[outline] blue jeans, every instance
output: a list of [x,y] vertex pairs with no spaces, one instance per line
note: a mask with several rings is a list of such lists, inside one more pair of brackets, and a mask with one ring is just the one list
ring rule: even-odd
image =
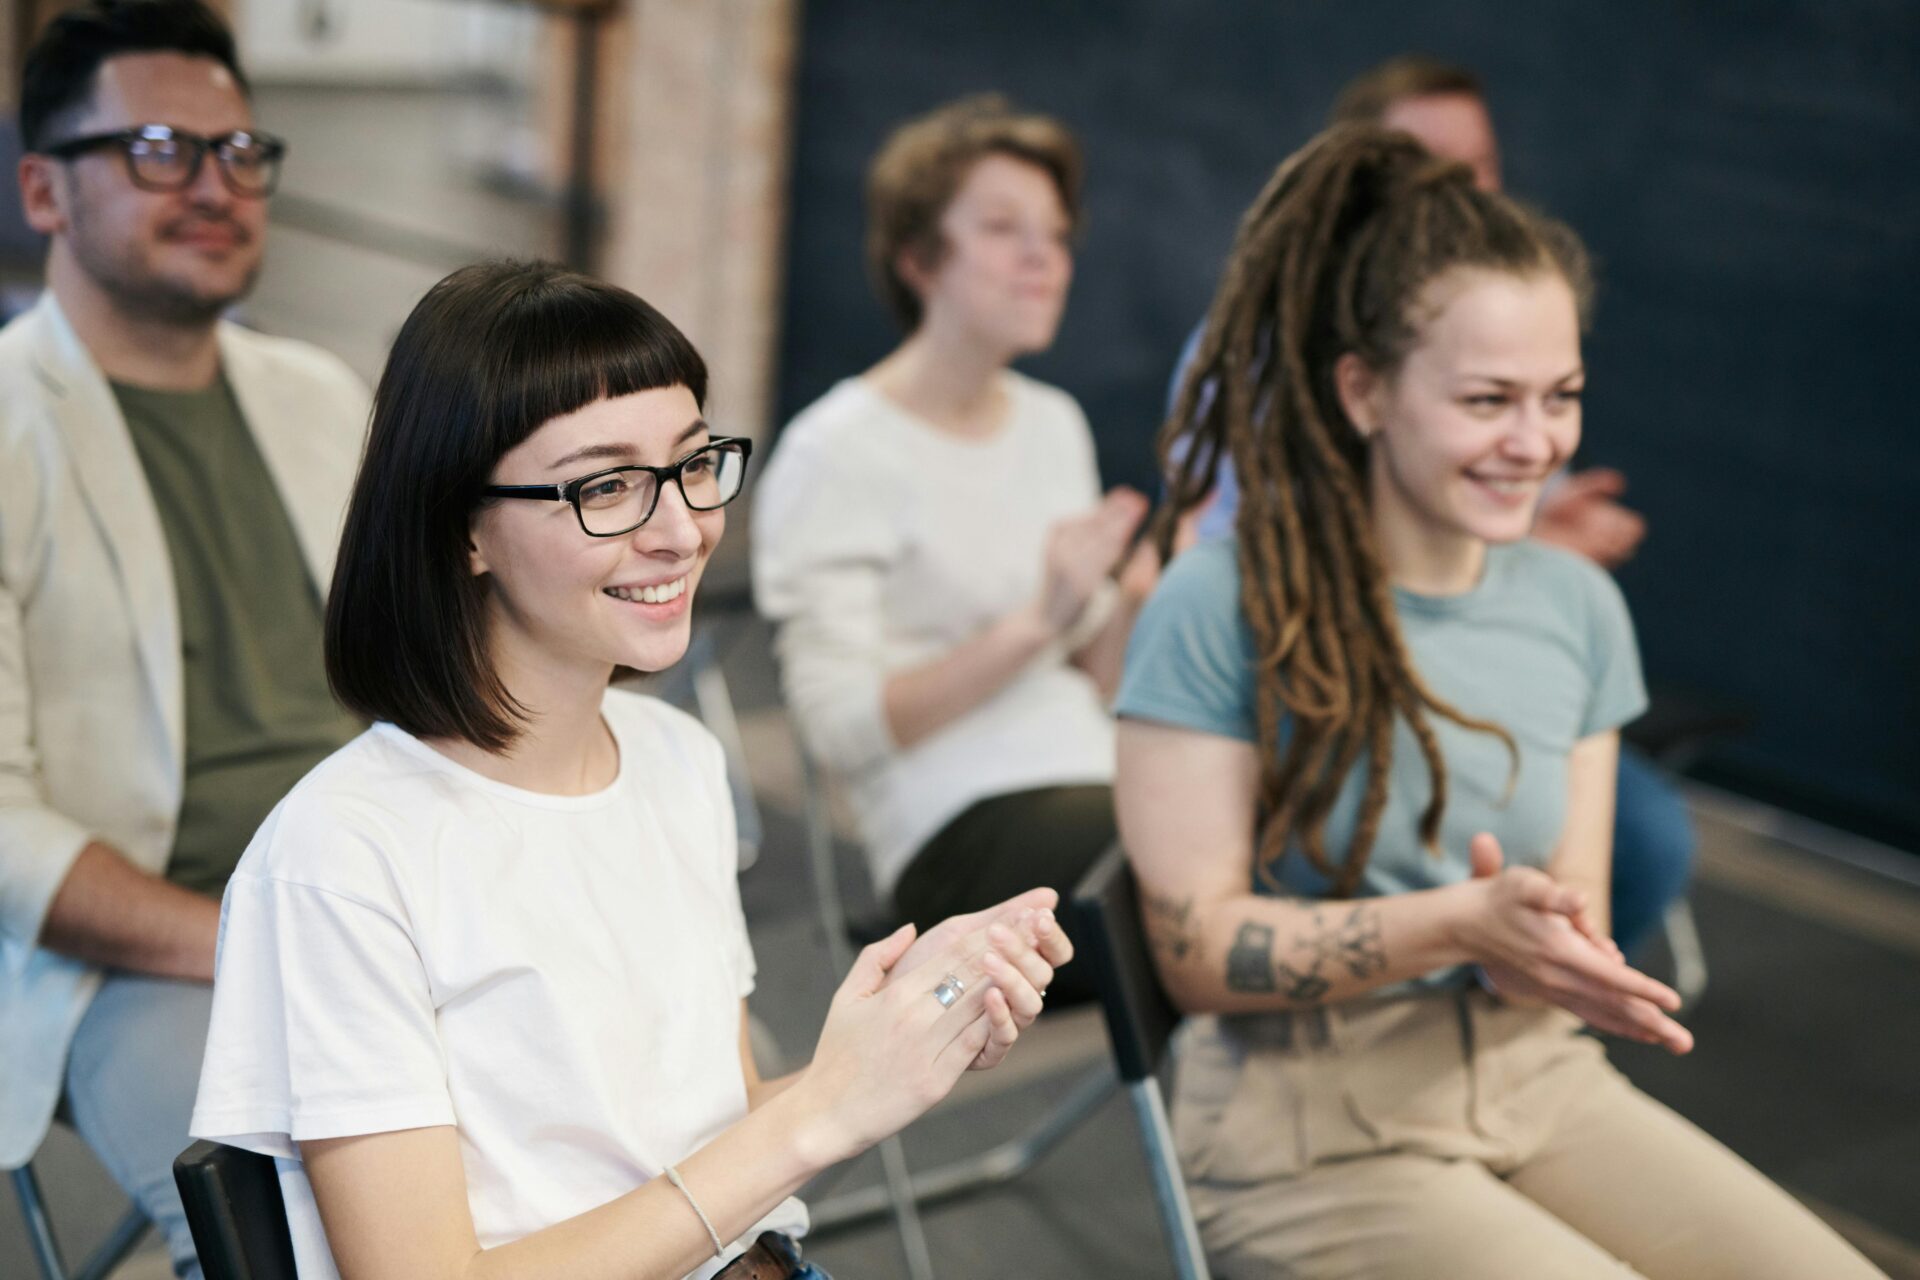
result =
[[1644,755],[1623,744],[1619,759],[1611,886],[1613,936],[1629,958],[1660,923],[1668,906],[1686,891],[1694,855],[1694,835],[1684,803],[1670,780]]
[[108,973],[80,1024],[70,1047],[65,1084],[73,1125],[113,1177],[165,1236],[176,1277],[198,1280],[202,1275],[172,1172],[172,1161],[189,1145],[188,1130],[210,1018],[212,985],[117,972]]
[[716,1273],[714,1280],[730,1280],[752,1266],[755,1274],[765,1274],[768,1264],[780,1266],[787,1269],[788,1280],[831,1280],[830,1276],[818,1266],[802,1261],[800,1244],[782,1232],[766,1231],[760,1234],[748,1254],[735,1259]]

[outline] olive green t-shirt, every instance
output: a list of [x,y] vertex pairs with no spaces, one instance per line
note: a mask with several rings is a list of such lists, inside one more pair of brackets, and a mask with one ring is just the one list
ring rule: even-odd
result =
[[185,887],[218,896],[260,822],[307,770],[360,732],[360,724],[333,701],[323,673],[321,599],[301,554],[289,517],[225,378],[202,391],[177,392],[113,385],[161,519],[176,585],[183,661],[186,753],[183,805],[165,877]]

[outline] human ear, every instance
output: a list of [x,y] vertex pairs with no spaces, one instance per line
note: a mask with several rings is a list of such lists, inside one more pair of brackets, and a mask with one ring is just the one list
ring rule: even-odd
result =
[[1379,401],[1384,384],[1383,378],[1356,353],[1348,352],[1338,358],[1334,367],[1335,388],[1342,410],[1358,434],[1364,439],[1370,439],[1377,429],[1381,415]]
[[40,235],[59,235],[67,229],[68,222],[55,173],[56,162],[48,156],[27,153],[18,161],[17,174],[24,217],[28,225]]
[[482,576],[490,572],[490,567],[480,546],[477,527],[480,516],[478,512],[470,523],[467,537],[469,566],[472,576]]
[[950,247],[944,225],[936,225],[931,231],[903,245],[898,251],[894,260],[894,268],[900,279],[924,302],[934,285],[934,278],[942,266]]
[[899,279],[919,298],[924,301],[935,265],[919,245],[906,245],[899,250],[894,261],[894,270]]

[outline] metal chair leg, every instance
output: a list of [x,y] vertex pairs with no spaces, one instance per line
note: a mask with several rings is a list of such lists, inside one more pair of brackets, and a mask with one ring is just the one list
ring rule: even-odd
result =
[[153,1224],[137,1205],[126,1212],[73,1276],[71,1280],[105,1280],[142,1242]]
[[1157,1082],[1150,1078],[1131,1082],[1127,1086],[1138,1119],[1157,1206],[1176,1266],[1177,1280],[1210,1280],[1210,1274],[1180,1170],[1169,1119]]
[[[907,1191],[911,1202],[924,1206],[998,1186],[1023,1175],[1069,1136],[1117,1090],[1117,1081],[1110,1065],[1103,1063],[1091,1069],[1041,1123],[1029,1131],[978,1154],[912,1176]],[[890,1185],[845,1193],[814,1205],[810,1212],[813,1234],[820,1235],[859,1224],[886,1213],[897,1189]]]
[[1666,910],[1663,923],[1666,938],[1674,967],[1674,988],[1681,998],[1683,1009],[1692,1009],[1707,988],[1708,970],[1704,949],[1690,904],[1685,897],[1673,901]]
[[881,1208],[892,1207],[896,1228],[909,1280],[934,1280],[933,1265],[916,1201],[901,1139],[895,1133],[879,1143],[884,1191]]
[[711,630],[703,628],[697,632],[688,658],[692,692],[700,720],[721,742],[736,811],[736,836],[739,846],[739,870],[743,872],[756,863],[765,831],[747,765],[745,745],[729,687]]
[[77,1271],[68,1273],[53,1232],[36,1175],[30,1163],[12,1171],[11,1176],[26,1226],[29,1246],[43,1280],[105,1280],[143,1240],[152,1223],[138,1206],[130,1207],[104,1239],[89,1255]]
[[[834,870],[832,822],[818,772],[803,758],[803,802],[810,871],[835,979],[843,978],[854,958],[848,937],[846,916]],[[900,1136],[893,1134],[878,1144],[883,1176],[881,1185],[862,1194],[872,1197],[877,1206],[871,1217],[891,1209],[909,1280],[934,1280],[934,1271]],[[824,1222],[818,1208],[810,1211],[811,1232],[817,1236]]]
[[37,1179],[30,1163],[12,1171],[12,1178],[26,1227],[31,1250],[44,1280],[66,1280],[65,1267],[46,1212]]

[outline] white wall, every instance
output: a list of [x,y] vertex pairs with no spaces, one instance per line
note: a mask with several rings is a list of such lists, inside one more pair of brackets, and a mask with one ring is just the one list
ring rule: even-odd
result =
[[532,8],[463,0],[237,0],[233,10],[244,63],[256,81],[434,83],[475,71],[513,69],[499,65],[522,56],[539,21]]

